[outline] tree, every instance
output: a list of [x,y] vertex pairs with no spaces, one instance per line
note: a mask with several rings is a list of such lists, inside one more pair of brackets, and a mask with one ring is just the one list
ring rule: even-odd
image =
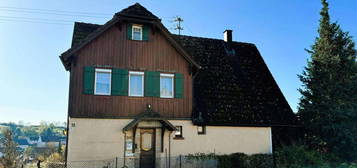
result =
[[357,69],[355,44],[347,32],[343,32],[337,23],[330,23],[330,18],[328,10],[328,4],[326,0],[322,0],[323,7],[320,13],[321,17],[318,32],[319,36],[315,40],[315,42],[307,52],[312,56],[303,72],[299,77],[304,86],[299,90],[302,95],[299,105],[299,114],[306,130],[306,142],[312,147],[324,152],[332,152],[337,155],[350,161],[357,157],[357,122],[355,122],[357,119]]
[[7,129],[2,133],[4,134],[4,138],[1,139],[0,143],[4,148],[3,153],[4,151],[4,155],[0,158],[0,163],[6,168],[16,168],[20,161],[19,158],[19,154],[16,150],[16,148],[17,144],[14,142],[12,132],[8,129]]

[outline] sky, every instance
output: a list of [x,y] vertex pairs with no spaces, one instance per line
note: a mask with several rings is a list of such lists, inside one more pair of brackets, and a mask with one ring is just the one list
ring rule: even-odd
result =
[[[255,0],[227,0],[223,1],[203,0],[188,1],[178,0],[140,0],[136,1],[128,0],[103,0],[99,1],[81,0],[62,0],[58,1],[50,0],[0,0],[0,122],[23,122],[36,124],[42,121],[53,121],[62,122],[66,121],[68,104],[68,96],[69,74],[64,68],[59,59],[59,55],[70,47],[74,21],[102,24],[111,19],[113,14],[137,2],[141,4],[161,19],[165,26],[173,33],[178,33],[174,29],[173,17],[178,16],[183,18],[184,35],[196,36],[223,39],[223,30],[232,28],[234,41],[254,43],[258,48],[272,74],[292,109],[296,111],[300,96],[297,90],[302,85],[296,74],[301,74],[309,56],[304,49],[312,45],[317,34],[319,15],[321,5],[319,0],[271,0],[267,1]],[[337,21],[344,31],[349,31],[355,42],[357,34],[357,1],[339,0],[330,0],[330,13],[332,21]]]

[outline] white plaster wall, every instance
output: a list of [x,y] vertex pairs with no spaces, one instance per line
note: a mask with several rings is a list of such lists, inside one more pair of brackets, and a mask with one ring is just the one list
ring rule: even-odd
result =
[[226,154],[240,152],[248,154],[263,153],[272,153],[272,148],[270,132],[271,131],[270,127],[246,127],[206,126],[206,134],[198,135],[197,130],[197,126],[193,125],[191,121],[180,121],[174,120],[170,122],[174,125],[179,125],[183,126],[183,140],[175,140],[171,134],[171,156],[176,156],[182,154],[193,154],[199,152],[207,153]]
[[[166,131],[164,139],[164,152],[161,152],[161,133],[160,129],[156,129],[156,147],[157,157],[165,157],[165,151],[169,152],[169,138],[170,138],[171,156],[199,153],[205,153],[228,154],[238,152],[242,152],[247,154],[262,153],[271,153],[271,145],[270,127],[228,127],[206,126],[206,135],[197,135],[197,126],[194,126],[190,120],[169,120],[173,125],[177,125],[183,126],[183,140],[175,140],[173,137],[173,132],[170,137],[168,131]],[[68,161],[77,161],[100,160],[111,159],[117,157],[122,158],[124,153],[124,134],[121,129],[133,120],[129,119],[87,119],[71,118],[69,122],[70,129],[69,130],[68,155]],[[139,148],[139,134],[140,130],[138,130],[136,140]],[[72,123],[75,123],[75,127],[72,127]],[[130,132],[128,136],[132,136]]]
[[[68,157],[68,161],[77,161],[100,160],[111,159],[117,157],[123,157],[124,141],[124,135],[121,129],[132,120],[128,119],[88,119],[70,118],[69,122],[69,128]],[[72,127],[72,123],[75,123],[75,127]]]

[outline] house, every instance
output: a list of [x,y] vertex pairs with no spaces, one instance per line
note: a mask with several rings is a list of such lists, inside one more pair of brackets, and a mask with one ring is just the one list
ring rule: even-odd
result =
[[17,139],[16,142],[18,144],[17,147],[21,148],[23,150],[27,148],[27,146],[28,148],[30,144],[28,143],[27,139]]
[[165,158],[169,159],[177,156],[198,153],[206,153],[227,154],[241,152],[248,154],[263,153],[272,153],[273,147],[272,128],[287,128],[297,125],[297,120],[254,44],[232,41],[232,30],[224,30],[224,40],[171,34],[165,27],[160,19],[138,3],[137,3],[113,15],[112,19],[103,25],[75,22],[71,48],[61,54],[60,58],[66,70],[70,72],[68,123],[67,162],[102,160],[118,157],[125,160],[138,159],[137,167],[158,167]]

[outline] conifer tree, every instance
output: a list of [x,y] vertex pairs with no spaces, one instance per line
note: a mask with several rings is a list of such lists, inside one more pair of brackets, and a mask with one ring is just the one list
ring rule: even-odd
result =
[[350,161],[357,158],[357,69],[355,45],[351,37],[347,32],[343,32],[338,24],[330,22],[329,10],[327,0],[322,0],[323,7],[320,13],[321,17],[318,32],[318,36],[315,40],[315,42],[307,52],[312,56],[303,72],[299,77],[304,86],[299,90],[302,95],[299,105],[299,114],[304,125],[306,132],[305,136],[306,141],[310,146],[323,152],[332,152],[340,157]]

